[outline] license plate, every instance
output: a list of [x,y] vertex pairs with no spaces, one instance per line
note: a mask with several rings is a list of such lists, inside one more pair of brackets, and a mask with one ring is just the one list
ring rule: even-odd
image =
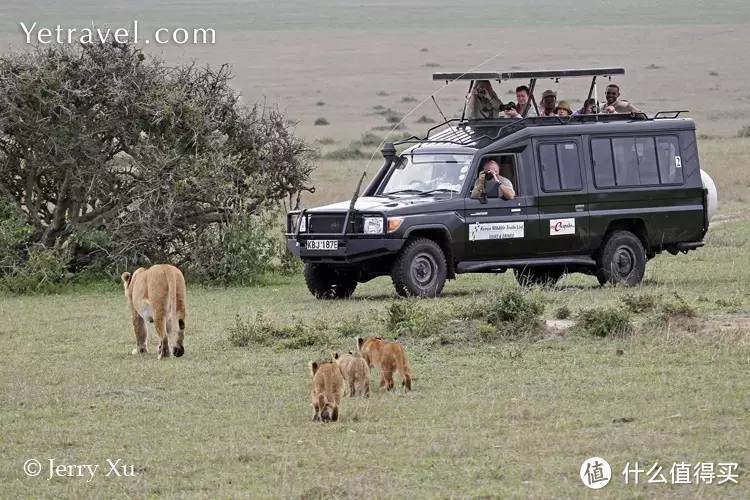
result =
[[311,239],[306,241],[306,250],[338,250],[338,240],[319,240]]

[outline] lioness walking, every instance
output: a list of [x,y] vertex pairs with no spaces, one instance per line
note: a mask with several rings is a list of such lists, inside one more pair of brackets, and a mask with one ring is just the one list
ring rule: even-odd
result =
[[161,264],[146,268],[139,268],[131,274],[125,271],[121,277],[132,315],[132,322],[136,339],[136,348],[131,352],[134,354],[147,352],[147,337],[146,322],[153,323],[159,340],[158,359],[171,355],[179,357],[184,354],[183,342],[185,329],[186,303],[186,287],[184,278],[180,270],[171,265]]

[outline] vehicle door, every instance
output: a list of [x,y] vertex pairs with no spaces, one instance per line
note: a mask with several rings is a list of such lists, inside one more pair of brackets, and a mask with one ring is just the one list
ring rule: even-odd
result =
[[584,157],[581,140],[577,137],[540,139],[534,141],[534,150],[536,158],[536,173],[539,187],[536,199],[537,219],[537,237],[536,246],[538,255],[568,255],[584,252],[589,234],[588,189],[586,179],[587,170],[584,165]]
[[481,165],[488,159],[494,159],[501,164],[500,174],[511,180],[517,195],[512,200],[506,200],[494,193],[488,193],[487,199],[466,198],[464,216],[466,230],[465,234],[467,260],[498,260],[523,257],[530,251],[529,230],[529,214],[527,210],[529,195],[524,192],[522,178],[524,174],[523,169],[519,167],[518,155],[490,155],[480,160],[472,178],[471,187],[479,175],[484,175]]

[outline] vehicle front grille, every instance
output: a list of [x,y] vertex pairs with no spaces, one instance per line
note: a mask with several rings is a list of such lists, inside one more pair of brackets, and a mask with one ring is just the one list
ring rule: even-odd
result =
[[[341,233],[343,229],[343,225],[346,218],[346,213],[341,214],[310,214],[308,221],[308,233],[312,234],[331,233]],[[351,220],[349,231],[354,230],[354,220]]]

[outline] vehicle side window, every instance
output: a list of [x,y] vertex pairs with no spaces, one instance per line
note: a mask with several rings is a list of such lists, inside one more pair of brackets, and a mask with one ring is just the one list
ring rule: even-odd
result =
[[675,136],[661,136],[656,138],[658,157],[659,171],[662,184],[683,184],[683,178],[682,167],[678,143],[678,138]]
[[638,162],[635,149],[635,140],[632,138],[614,138],[612,141],[616,180],[617,186],[634,186],[640,184],[638,168]]
[[596,187],[615,187],[614,167],[611,143],[610,139],[591,139],[591,148],[594,171],[594,176]]
[[539,148],[541,175],[542,173],[542,185],[544,191],[559,191],[561,188],[558,167],[556,148],[554,144],[542,144]]
[[564,142],[566,143],[543,144],[539,146],[540,167],[542,182],[542,187],[545,192],[566,191],[582,190],[582,180],[577,145],[575,142]]
[[638,161],[638,167],[640,178],[641,185],[654,185],[659,184],[659,175],[657,163],[654,138],[652,137],[640,137],[635,139],[635,145]]
[[557,148],[559,165],[561,181],[561,185],[564,190],[582,190],[582,181],[577,143],[568,143],[558,144]]
[[[483,167],[486,161],[491,160],[495,161],[499,167],[499,175],[509,180],[516,196],[522,194],[522,189],[518,182],[516,162],[516,158],[511,155],[504,155],[500,156],[490,156],[482,158],[477,174],[473,181],[476,186],[477,178],[485,175]],[[503,199],[497,190],[488,189],[487,198],[496,198]],[[485,180],[485,187],[494,186],[498,184],[493,180]]]
[[681,184],[683,180],[677,138],[676,136],[658,136],[651,137],[592,138],[590,142],[595,184],[598,188],[643,186],[665,184]]

